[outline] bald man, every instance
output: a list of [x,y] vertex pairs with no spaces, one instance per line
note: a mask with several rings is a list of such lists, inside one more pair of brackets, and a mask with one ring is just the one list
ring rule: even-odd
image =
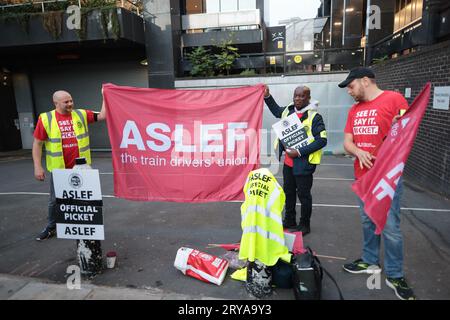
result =
[[[264,99],[269,109],[276,118],[285,118],[295,113],[299,118],[303,125],[308,136],[309,143],[297,149],[286,148],[280,143],[278,143],[278,158],[280,159],[283,152],[285,153],[285,157],[283,169],[283,189],[286,195],[285,210],[285,216],[283,220],[283,227],[289,229],[294,229],[302,232],[303,235],[310,233],[310,221],[312,213],[312,198],[311,191],[313,183],[313,174],[321,160],[322,151],[321,150],[327,143],[327,136],[325,126],[321,115],[317,113],[317,102],[311,103],[311,90],[305,86],[299,86],[294,91],[292,103],[285,107],[280,107],[270,94],[269,88],[266,85]],[[298,195],[301,205],[301,215],[298,225],[296,221],[296,199]]]
[[32,151],[35,178],[39,181],[45,181],[45,171],[42,165],[42,146],[45,145],[46,151],[46,165],[47,169],[50,173],[50,196],[48,206],[48,223],[46,227],[35,239],[39,241],[50,238],[56,234],[56,225],[55,216],[56,202],[51,171],[55,169],[71,169],[75,164],[75,159],[79,157],[85,157],[89,165],[91,161],[88,127],[88,123],[105,120],[106,116],[106,110],[103,102],[100,113],[82,109],[74,109],[74,103],[70,94],[65,91],[56,91],[53,95],[54,110],[40,114],[37,125],[34,132],[34,139]]

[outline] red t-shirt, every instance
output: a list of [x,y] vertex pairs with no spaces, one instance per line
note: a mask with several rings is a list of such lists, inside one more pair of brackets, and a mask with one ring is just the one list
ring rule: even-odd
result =
[[[387,135],[392,125],[392,121],[395,116],[399,114],[400,110],[408,108],[408,102],[401,94],[391,91],[385,91],[375,99],[371,101],[364,102],[360,102],[352,106],[349,111],[347,121],[344,132],[352,134],[355,145],[359,148],[376,156],[380,146]],[[361,169],[357,158],[354,163],[354,168],[355,178],[358,179],[369,170],[365,167]]]
[[[59,113],[60,112],[55,112],[56,116],[56,120],[58,124],[61,134],[63,150],[63,155],[65,164],[65,168],[70,169],[75,165],[75,159],[79,157],[78,144],[73,127],[72,117],[71,114],[64,115]],[[34,137],[39,140],[44,141],[48,140],[48,136],[42,122],[41,117],[39,117],[37,125],[34,132]],[[91,123],[95,121],[94,112],[90,110],[86,110],[88,123]]]
[[[292,168],[294,164],[294,159],[290,157],[285,153],[285,159],[284,163],[285,165],[290,167]],[[297,111],[297,114],[300,120],[303,115],[303,113],[298,113]]]

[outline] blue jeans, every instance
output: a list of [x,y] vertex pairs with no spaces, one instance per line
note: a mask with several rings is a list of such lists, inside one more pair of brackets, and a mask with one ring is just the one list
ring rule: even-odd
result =
[[396,278],[403,277],[403,239],[400,227],[400,199],[403,193],[403,184],[401,178],[398,183],[384,229],[381,235],[375,235],[375,225],[370,219],[364,211],[364,203],[358,198],[360,212],[363,228],[363,249],[362,260],[367,263],[372,264],[379,264],[379,256],[381,237],[383,238],[384,244],[384,268],[387,277]]

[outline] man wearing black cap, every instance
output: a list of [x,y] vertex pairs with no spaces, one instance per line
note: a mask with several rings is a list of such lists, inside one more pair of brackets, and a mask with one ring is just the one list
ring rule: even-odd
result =
[[[346,126],[344,130],[344,147],[346,151],[356,157],[354,165],[355,178],[359,179],[373,166],[378,150],[393,124],[408,107],[407,101],[401,94],[391,91],[382,91],[375,82],[375,75],[371,69],[360,67],[351,70],[346,80],[338,85],[342,88],[347,88],[348,94],[352,96],[356,102],[349,111]],[[358,198],[363,228],[363,252],[361,258],[343,266],[344,270],[353,274],[366,273],[370,274],[382,272],[379,263],[379,256],[381,237],[383,238],[385,251],[384,264],[386,276],[386,284],[395,291],[397,297],[403,300],[415,300],[412,289],[407,285],[403,272],[403,241],[400,226],[400,200],[403,190],[403,185],[401,179],[398,183],[389,213],[387,222],[381,236],[375,234],[375,225],[364,211],[364,203]]]

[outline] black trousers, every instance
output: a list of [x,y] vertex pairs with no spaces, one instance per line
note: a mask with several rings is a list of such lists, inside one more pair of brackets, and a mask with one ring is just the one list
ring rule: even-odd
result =
[[313,183],[313,175],[294,175],[291,167],[284,165],[283,170],[283,177],[284,181],[283,188],[286,196],[285,209],[285,218],[289,220],[292,219],[296,222],[296,198],[299,198],[301,205],[301,213],[300,224],[309,226],[312,210],[312,198],[311,191]]

